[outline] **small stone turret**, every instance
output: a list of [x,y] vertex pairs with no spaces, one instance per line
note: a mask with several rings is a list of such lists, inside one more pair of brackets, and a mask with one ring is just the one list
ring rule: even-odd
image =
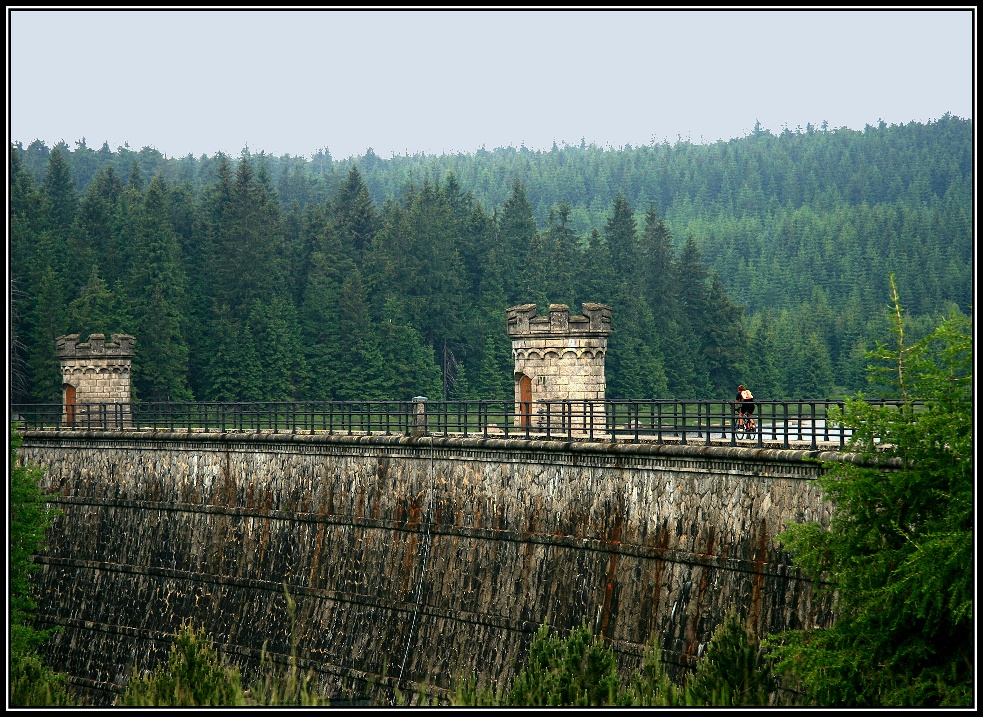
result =
[[[604,424],[603,404],[606,390],[604,363],[608,337],[611,332],[611,308],[602,304],[584,302],[582,306],[583,316],[571,316],[567,304],[550,304],[548,316],[537,316],[537,304],[524,304],[508,308],[508,331],[512,341],[517,425],[531,425],[536,408],[534,402],[565,400],[581,402],[581,408],[573,413],[573,424],[584,425],[584,405],[593,404],[594,423]],[[541,418],[535,422],[541,424]]]
[[130,422],[129,406],[131,399],[131,363],[134,353],[135,337],[125,334],[113,334],[109,343],[105,339],[105,334],[90,334],[88,342],[79,343],[79,334],[64,335],[56,338],[56,352],[60,360],[63,379],[63,421],[70,426],[107,426],[122,427]]

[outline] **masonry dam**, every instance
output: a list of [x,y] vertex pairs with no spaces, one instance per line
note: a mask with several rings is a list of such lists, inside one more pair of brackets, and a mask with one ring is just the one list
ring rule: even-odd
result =
[[[831,510],[816,488],[825,461],[858,460],[851,453],[722,446],[441,436],[153,431],[27,430],[18,460],[45,467],[42,485],[59,511],[38,559],[38,626],[61,628],[41,651],[95,705],[109,705],[135,669],[146,672],[165,661],[175,632],[186,618],[207,631],[221,654],[251,675],[265,648],[268,659],[285,663],[294,648],[301,667],[314,671],[321,690],[337,701],[390,700],[396,691],[446,699],[456,677],[477,673],[479,685],[508,684],[542,623],[565,632],[585,621],[612,646],[624,671],[637,669],[647,643],[658,643],[671,670],[690,668],[730,609],[736,611],[756,635],[832,623],[831,606],[795,568],[774,537],[791,521],[829,521]],[[285,587],[296,602],[295,623],[288,614]]]
[[688,444],[684,409],[682,441],[663,440],[664,406],[645,403],[657,440],[638,440],[639,412],[630,414],[636,440],[616,440],[624,408],[605,401],[604,359],[612,323],[610,307],[584,302],[582,317],[557,303],[542,317],[530,303],[506,310],[515,363],[514,398],[496,425],[480,414],[482,433],[459,435],[445,422],[443,435],[413,422],[396,431],[358,431],[315,430],[313,413],[305,430],[280,430],[275,408],[273,429],[244,430],[193,405],[176,424],[173,409],[131,402],[130,367],[136,339],[126,334],[57,337],[63,376],[63,401],[44,417],[44,407],[11,407],[27,423],[18,460],[42,467],[51,506],[60,510],[37,557],[37,626],[60,628],[41,651],[92,705],[110,705],[135,670],[146,673],[166,661],[175,633],[186,619],[206,631],[223,657],[241,668],[248,683],[263,658],[285,665],[291,656],[313,673],[323,694],[338,702],[380,704],[405,696],[446,702],[456,679],[476,675],[479,687],[507,686],[542,624],[564,633],[584,622],[613,648],[625,676],[639,667],[646,647],[655,642],[675,676],[694,666],[717,626],[734,610],[756,635],[829,624],[834,618],[831,605],[795,567],[775,538],[791,521],[829,522],[832,510],[816,486],[826,461],[858,461],[857,456],[816,445],[796,450],[785,433],[782,445],[746,442],[711,442],[711,421],[723,432],[727,420],[701,404],[695,406],[705,445]]

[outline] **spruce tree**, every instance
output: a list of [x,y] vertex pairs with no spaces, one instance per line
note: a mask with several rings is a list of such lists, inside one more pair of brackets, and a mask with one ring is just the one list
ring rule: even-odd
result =
[[63,237],[67,237],[75,217],[78,205],[77,189],[66,157],[67,147],[61,144],[51,151],[46,174],[41,185],[41,189],[48,229]]
[[387,398],[395,400],[408,400],[414,396],[422,395],[435,398],[441,395],[441,370],[434,362],[432,349],[426,346],[420,333],[406,322],[406,318],[396,297],[389,296],[383,308],[381,338],[384,361],[384,370],[387,375]]
[[301,332],[295,308],[287,296],[276,296],[268,302],[255,301],[246,325],[248,343],[256,348],[255,359],[258,364],[257,384],[254,391],[259,399],[270,401],[294,401],[306,399],[310,376],[301,343]]
[[132,320],[124,307],[124,300],[112,291],[105,280],[99,276],[98,267],[93,266],[87,283],[82,289],[79,296],[70,303],[68,308],[67,333],[77,333],[87,335],[91,333],[104,333],[107,337],[115,333],[132,333],[133,327]]
[[75,217],[73,229],[74,240],[77,246],[84,247],[92,253],[91,263],[99,265],[101,274],[110,286],[122,276],[121,271],[126,265],[125,256],[130,248],[120,244],[114,219],[118,204],[125,187],[111,166],[99,171],[88,186],[80,202]]
[[[347,383],[345,371],[342,367],[343,358],[352,337],[343,335],[341,325],[341,298],[344,279],[356,269],[352,247],[344,245],[335,226],[328,221],[326,207],[309,213],[304,227],[305,241],[313,247],[309,259],[309,269],[303,298],[298,311],[303,353],[312,375],[308,396],[314,400],[330,400],[339,398],[339,392]],[[382,252],[372,252],[376,256]]]
[[181,260],[178,238],[171,227],[168,206],[168,189],[162,177],[158,175],[149,183],[135,232],[135,242],[131,248],[133,259],[126,283],[136,326],[126,333],[135,334],[138,340],[133,363],[133,394],[144,401],[188,401],[192,396],[188,383],[188,345],[185,337],[186,321],[184,314],[187,280]]
[[378,220],[367,188],[357,167],[352,166],[346,180],[341,186],[334,204],[334,226],[344,244],[351,247],[356,255],[360,255],[370,247],[378,227]]
[[624,195],[620,192],[615,195],[610,216],[605,224],[604,235],[613,266],[617,268],[619,281],[629,285],[634,285],[638,272],[638,255],[639,249],[636,223],[633,210]]
[[507,696],[507,704],[515,706],[537,706],[544,707],[567,706],[606,706],[618,704],[621,691],[614,653],[601,637],[593,635],[585,622],[570,631],[566,638],[554,633],[545,624],[538,630],[532,642],[527,660],[518,673]]
[[523,263],[528,256],[530,245],[537,231],[537,227],[532,205],[528,198],[525,187],[519,180],[514,180],[512,187],[512,193],[504,203],[497,217],[498,244],[501,248],[500,258],[502,262],[504,283],[507,288],[509,305],[529,302],[528,298],[522,294],[527,285]]
[[334,389],[339,400],[383,400],[391,397],[391,377],[385,369],[385,359],[379,330],[370,313],[367,297],[367,291],[359,271],[355,268],[343,280],[338,302],[339,326],[343,342],[341,354],[338,361],[340,384]]
[[743,320],[743,309],[731,302],[725,291],[722,280],[715,272],[712,277],[708,296],[707,317],[704,327],[704,346],[702,355],[709,375],[712,395],[727,398],[735,391],[741,376],[749,370],[747,362],[748,356],[747,336]]
[[[32,401],[39,403],[60,402],[62,380],[59,361],[55,351],[55,339],[66,332],[68,321],[63,288],[53,268],[49,266],[41,275],[35,291],[36,300],[30,312],[27,345],[28,363]],[[88,337],[82,336],[82,341]]]

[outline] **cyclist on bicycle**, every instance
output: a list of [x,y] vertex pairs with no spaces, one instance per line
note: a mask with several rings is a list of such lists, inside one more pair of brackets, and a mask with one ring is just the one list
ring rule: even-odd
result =
[[754,427],[753,420],[751,416],[755,410],[753,393],[742,384],[739,384],[737,391],[737,395],[735,405],[739,409],[741,421],[746,423],[746,425]]

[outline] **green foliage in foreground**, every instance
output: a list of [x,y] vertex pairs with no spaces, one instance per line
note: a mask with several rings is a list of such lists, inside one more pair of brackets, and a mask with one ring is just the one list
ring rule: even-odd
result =
[[660,650],[654,642],[646,649],[640,670],[623,684],[616,671],[616,658],[612,648],[583,624],[563,637],[543,625],[536,634],[526,661],[518,670],[511,686],[486,689],[478,688],[476,674],[456,683],[452,703],[459,706],[714,706],[766,706],[777,686],[771,676],[770,667],[758,641],[741,624],[733,613],[718,628],[694,671],[679,686],[671,680],[663,664]]
[[246,703],[238,669],[228,666],[219,657],[210,639],[206,637],[203,628],[196,629],[186,620],[176,635],[167,663],[146,675],[138,675],[135,669],[126,689],[117,700],[118,706],[168,706],[183,707],[206,706],[239,706]]
[[31,621],[36,605],[31,589],[31,574],[37,569],[32,556],[43,547],[44,533],[58,512],[45,506],[45,496],[39,485],[43,470],[38,466],[18,465],[16,452],[23,439],[12,424],[10,430],[10,491],[9,496],[10,518],[9,577],[10,671],[10,704],[17,707],[40,706],[57,706],[69,704],[65,676],[55,673],[41,661],[34,651],[40,643],[49,637],[53,630],[40,631],[32,626]]
[[769,695],[778,687],[772,676],[770,663],[762,651],[760,643],[749,634],[733,616],[718,627],[704,654],[697,664],[695,671],[687,676],[683,698],[686,706],[765,706],[769,704]]
[[[836,507],[828,529],[816,523],[795,524],[778,537],[804,571],[836,591],[838,618],[831,628],[793,631],[770,637],[767,643],[782,673],[799,683],[813,704],[831,706],[970,706],[973,702],[973,467],[972,342],[970,322],[955,313],[926,338],[906,347],[901,307],[894,290],[893,313],[897,346],[872,352],[874,378],[887,379],[902,402],[900,409],[873,407],[858,399],[847,403],[841,420],[854,429],[853,449],[873,460],[893,458],[898,470],[834,463],[820,482],[825,495]],[[925,401],[925,411],[913,410],[912,401]],[[884,444],[875,444],[874,436],[884,437]]]
[[116,700],[116,706],[161,706],[184,707],[227,706],[320,706],[330,704],[314,689],[312,672],[301,674],[296,659],[296,604],[284,585],[286,601],[293,635],[291,656],[286,670],[280,670],[268,664],[265,646],[260,663],[259,676],[245,688],[239,668],[228,664],[218,653],[211,639],[206,636],[203,628],[194,628],[190,621],[185,621],[178,631],[166,664],[149,674],[141,676],[135,671],[124,692]]
[[67,691],[66,675],[52,671],[35,653],[28,651],[20,651],[11,653],[10,672],[10,705],[16,707],[69,706],[75,704]]
[[566,639],[554,634],[544,625],[538,631],[531,646],[527,662],[519,672],[507,697],[509,705],[557,706],[562,705],[580,706],[616,704],[620,685],[617,677],[615,657],[611,649],[591,633],[585,623],[572,630]]
[[30,578],[37,567],[32,556],[43,547],[44,533],[58,512],[45,506],[45,495],[38,485],[44,470],[36,466],[18,465],[16,452],[23,440],[13,424],[10,429],[10,526],[9,581],[10,599],[11,652],[20,653],[35,647],[48,637],[51,632],[37,630],[29,624],[36,606],[32,593]]

